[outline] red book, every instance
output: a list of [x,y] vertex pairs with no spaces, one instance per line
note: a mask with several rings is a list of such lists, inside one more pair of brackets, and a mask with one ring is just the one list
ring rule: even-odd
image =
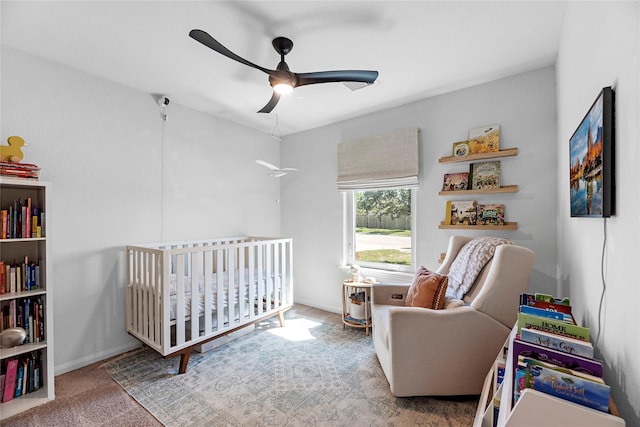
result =
[[7,361],[7,369],[5,379],[5,385],[3,395],[2,402],[6,402],[14,398],[15,385],[18,363],[18,359],[12,359]]
[[6,273],[5,268],[4,261],[0,260],[0,294],[5,294],[7,290],[6,287]]

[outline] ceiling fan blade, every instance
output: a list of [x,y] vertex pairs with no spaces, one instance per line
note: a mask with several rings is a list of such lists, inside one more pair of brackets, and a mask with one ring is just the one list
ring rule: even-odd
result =
[[190,30],[189,36],[195,40],[221,54],[227,57],[243,64],[262,71],[268,74],[274,73],[274,71],[261,67],[237,55],[229,50],[207,33],[204,31],[197,29]]
[[280,171],[280,169],[276,166],[268,162],[261,160],[255,160],[256,163],[260,165],[264,166],[272,170],[276,171]]
[[274,91],[272,96],[268,103],[260,110],[259,109],[258,113],[270,113],[277,104],[279,100],[280,96],[280,94]]
[[358,70],[337,70],[335,71],[327,71],[304,73],[296,73],[297,82],[296,86],[299,86],[312,84],[334,82],[359,82],[371,84],[374,83],[378,76],[378,71]]
[[298,171],[298,169],[296,168],[282,168],[279,170],[284,171]]

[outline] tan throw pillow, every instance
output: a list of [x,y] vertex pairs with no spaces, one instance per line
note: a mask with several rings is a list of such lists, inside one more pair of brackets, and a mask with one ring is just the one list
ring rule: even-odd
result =
[[443,309],[445,302],[445,298],[448,282],[448,277],[428,270],[424,267],[420,267],[417,272],[411,285],[408,291],[407,297],[405,302],[406,306],[421,307],[438,310]]

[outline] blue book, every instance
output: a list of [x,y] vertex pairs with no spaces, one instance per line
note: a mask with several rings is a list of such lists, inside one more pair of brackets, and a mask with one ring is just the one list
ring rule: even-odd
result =
[[22,363],[18,362],[16,378],[15,389],[14,397],[18,397],[22,396],[23,392],[24,367]]
[[527,314],[558,320],[563,321],[569,323],[573,323],[573,319],[571,315],[565,313],[539,308],[534,307],[526,305],[520,305],[520,312]]
[[586,378],[581,375],[574,375],[561,369],[553,369],[534,363],[527,359],[527,370],[530,387],[534,389],[556,397],[576,403],[604,412],[609,412],[610,387],[602,382],[595,381],[593,378]]

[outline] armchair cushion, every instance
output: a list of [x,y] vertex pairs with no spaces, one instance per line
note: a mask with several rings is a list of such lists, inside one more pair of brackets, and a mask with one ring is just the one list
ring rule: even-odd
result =
[[444,308],[445,300],[445,296],[448,284],[448,277],[428,270],[424,267],[420,267],[417,272],[407,294],[406,302],[406,306],[420,307],[439,310]]

